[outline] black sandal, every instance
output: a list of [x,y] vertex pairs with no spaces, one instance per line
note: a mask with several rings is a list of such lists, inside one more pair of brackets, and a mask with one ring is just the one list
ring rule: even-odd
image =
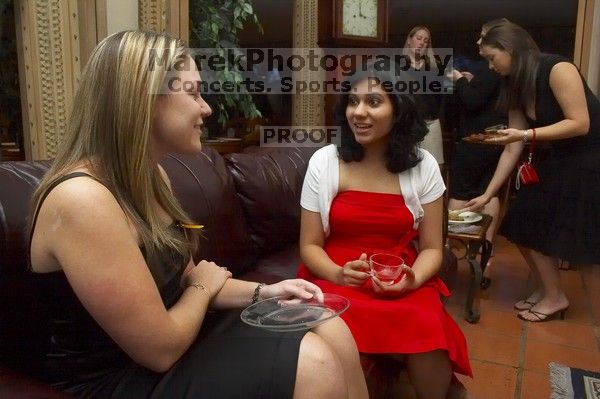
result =
[[549,321],[554,319],[558,316],[561,320],[565,320],[565,316],[568,306],[566,308],[560,309],[551,313],[544,313],[536,311],[530,309],[525,312],[532,315],[536,318],[531,320],[526,318],[520,314],[518,314],[518,318],[525,321],[532,322],[542,322]]

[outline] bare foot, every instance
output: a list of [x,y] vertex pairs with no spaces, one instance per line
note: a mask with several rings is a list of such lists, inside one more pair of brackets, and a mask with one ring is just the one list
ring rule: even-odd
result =
[[524,310],[528,310],[530,309],[540,301],[543,297],[543,292],[540,290],[536,290],[530,295],[525,299],[519,301],[515,303],[514,308],[521,311]]

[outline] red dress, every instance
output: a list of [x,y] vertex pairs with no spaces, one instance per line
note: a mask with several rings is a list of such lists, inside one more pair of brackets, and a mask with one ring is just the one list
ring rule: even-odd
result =
[[[341,315],[352,332],[361,353],[393,353],[400,354],[421,353],[441,349],[447,350],[454,370],[459,373],[472,376],[465,339],[457,324],[446,311],[440,299],[440,295],[449,296],[449,290],[438,277],[434,277],[417,289],[395,298],[384,298],[374,293],[369,280],[361,287],[340,286],[326,280],[318,279],[302,263],[297,276],[316,283],[324,292],[340,294],[350,299],[351,307]],[[358,258],[363,251],[367,256],[379,252],[393,253],[402,257],[407,265],[413,265],[417,252],[411,241],[417,237],[417,232],[413,227],[413,218],[401,195],[355,191],[345,191],[337,194],[332,203],[330,213],[330,233],[325,242],[324,249],[332,260],[339,265]]]

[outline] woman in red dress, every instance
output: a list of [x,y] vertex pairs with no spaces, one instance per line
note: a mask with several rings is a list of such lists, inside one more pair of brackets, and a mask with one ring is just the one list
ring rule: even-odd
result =
[[[361,353],[370,354],[389,354],[402,359],[406,364],[412,384],[420,398],[445,398],[454,371],[466,375],[472,375],[464,336],[441,302],[440,295],[449,296],[449,291],[437,275],[442,262],[443,195],[445,188],[436,160],[427,151],[417,148],[428,130],[411,95],[386,92],[383,85],[374,85],[375,80],[395,82],[398,78],[395,73],[377,71],[372,66],[352,79],[352,90],[342,95],[336,110],[336,118],[342,130],[342,142],[339,148],[333,145],[318,150],[311,159],[304,183],[301,200],[302,209],[300,251],[303,262],[298,274],[320,286],[323,291],[342,295],[350,299],[352,305],[342,316],[351,330]],[[368,256],[380,252],[401,256],[405,263],[402,276],[388,286],[369,274]]]

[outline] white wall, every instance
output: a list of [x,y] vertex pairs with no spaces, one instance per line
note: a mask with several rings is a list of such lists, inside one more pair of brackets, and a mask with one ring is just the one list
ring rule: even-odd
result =
[[138,29],[138,0],[107,0],[107,34],[109,35],[123,30]]

